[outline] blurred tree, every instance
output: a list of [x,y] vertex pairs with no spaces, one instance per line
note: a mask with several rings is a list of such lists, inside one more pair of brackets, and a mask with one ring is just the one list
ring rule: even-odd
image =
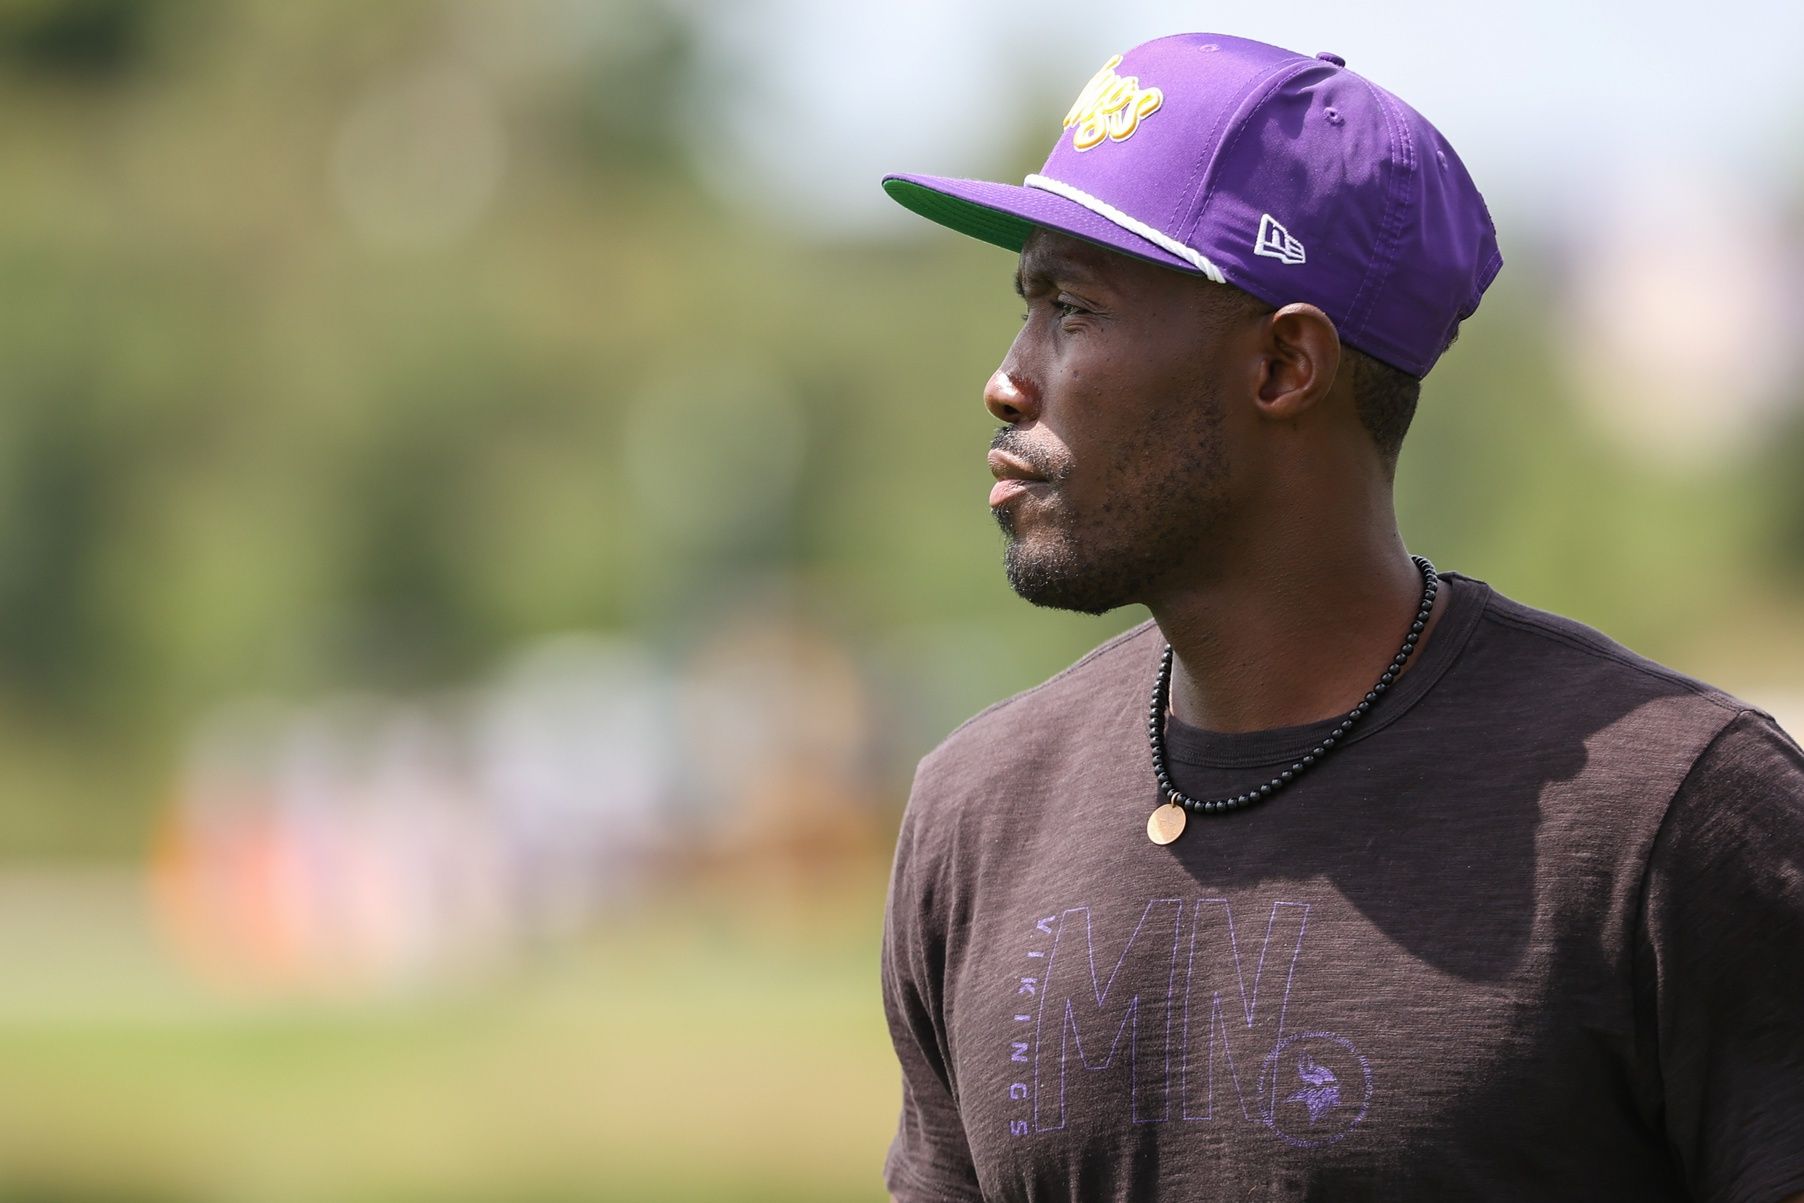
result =
[[119,670],[115,633],[108,629],[100,560],[110,512],[125,498],[122,448],[96,420],[93,399],[78,382],[62,381],[8,399],[15,408],[0,467],[0,686],[31,706],[47,708],[57,717],[79,717],[102,692],[105,675]]
[[0,61],[46,76],[73,77],[102,82],[126,76],[142,66],[149,48],[149,34],[169,0],[7,0],[0,4]]
[[579,102],[570,113],[574,141],[595,164],[613,175],[626,171],[677,172],[685,162],[684,120],[690,115],[691,97],[718,89],[722,81],[700,78],[693,14],[661,0],[619,0],[599,7],[591,18],[597,25],[575,73]]

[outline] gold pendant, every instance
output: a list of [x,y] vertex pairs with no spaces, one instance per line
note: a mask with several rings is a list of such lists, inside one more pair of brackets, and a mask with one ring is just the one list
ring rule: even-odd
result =
[[1187,812],[1182,806],[1168,803],[1159,805],[1147,820],[1147,833],[1150,840],[1157,845],[1167,845],[1176,840],[1185,830],[1187,819]]

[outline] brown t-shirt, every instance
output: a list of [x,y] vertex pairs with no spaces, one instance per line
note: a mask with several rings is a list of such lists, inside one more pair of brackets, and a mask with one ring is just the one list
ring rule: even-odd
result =
[[[1804,753],[1759,710],[1629,652],[1587,627],[1507,600],[1478,580],[1447,574],[1446,612],[1419,661],[1331,758],[1268,802],[1231,815],[1194,816],[1176,844],[1150,844],[1144,822],[1158,800],[1143,723],[1163,640],[1149,623],[1105,645],[1051,681],[980,713],[922,761],[902,825],[886,917],[881,984],[904,1082],[900,1124],[885,1170],[898,1200],[1332,1199],[1701,1200],[1770,1203],[1804,1187]],[[1193,797],[1237,793],[1296,759],[1335,723],[1230,736],[1174,724],[1167,735],[1174,780]]]

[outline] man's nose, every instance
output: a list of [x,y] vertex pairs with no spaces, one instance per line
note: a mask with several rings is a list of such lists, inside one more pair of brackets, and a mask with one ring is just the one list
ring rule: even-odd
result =
[[1019,424],[1030,420],[1037,415],[1039,404],[1036,391],[1033,386],[1011,372],[1006,363],[991,375],[982,393],[986,407],[995,418],[1008,424]]

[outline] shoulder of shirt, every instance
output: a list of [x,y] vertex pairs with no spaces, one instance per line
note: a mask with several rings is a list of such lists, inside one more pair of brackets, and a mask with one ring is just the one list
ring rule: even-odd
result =
[[1629,683],[1640,677],[1692,695],[1702,714],[1711,714],[1725,727],[1741,714],[1752,713],[1772,721],[1766,712],[1724,690],[1636,653],[1602,632],[1579,621],[1521,603],[1486,585],[1485,608],[1478,621],[1499,628],[1504,637],[1525,638],[1543,643],[1554,664],[1574,671],[1600,674],[1606,683],[1612,676]]
[[1480,620],[1495,638],[1535,641],[1539,648],[1510,647],[1505,654],[1534,659],[1539,669],[1595,695],[1657,696],[1683,716],[1677,725],[1635,726],[1626,738],[1662,740],[1677,754],[1678,763],[1665,772],[1655,769],[1663,757],[1657,754],[1629,761],[1653,774],[1644,784],[1642,812],[1653,824],[1641,856],[1643,891],[1653,862],[1656,832],[1666,858],[1704,856],[1709,845],[1692,846],[1705,825],[1796,832],[1804,812],[1804,753],[1770,713],[1724,690],[1642,656],[1583,623],[1520,603],[1492,590]]
[[[1161,638],[1154,622],[1149,619],[1099,645],[1072,664],[1041,683],[992,704],[958,726],[921,760],[923,769],[968,743],[990,740],[1011,725],[1033,726],[1049,712],[1066,713],[1072,700],[1090,696],[1101,681],[1117,681],[1122,661],[1143,652],[1150,657],[1149,645]],[[1146,686],[1150,689],[1152,677],[1147,675]]]

